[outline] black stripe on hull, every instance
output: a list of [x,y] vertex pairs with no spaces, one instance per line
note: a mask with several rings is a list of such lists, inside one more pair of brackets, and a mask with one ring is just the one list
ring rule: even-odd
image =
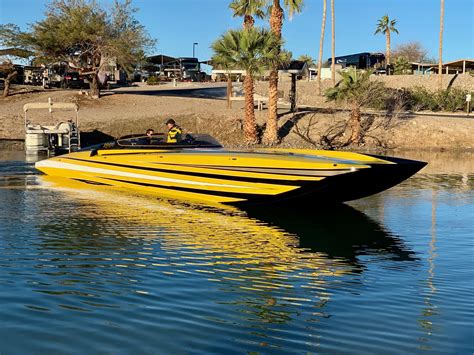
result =
[[72,180],[78,181],[84,183],[92,185],[105,186],[111,186],[113,185],[102,183],[103,182],[91,181],[92,180],[83,179],[73,178]]
[[[253,166],[238,166],[234,167],[228,166],[212,166],[206,165],[184,164],[160,163],[153,163],[155,164],[159,164],[171,166],[181,167],[202,168],[212,170],[222,170],[238,172],[261,173],[272,175],[287,175],[292,176],[315,177],[322,177],[333,176],[354,171],[353,169],[349,169],[345,168],[341,169],[308,169],[300,168],[296,169],[288,168],[274,168],[270,167],[266,168],[262,168]],[[319,171],[320,175],[314,174],[314,173]],[[297,173],[301,171],[304,173]],[[333,165],[337,167],[337,164]]]
[[216,196],[234,198],[243,199],[254,198],[258,198],[266,195],[261,194],[239,193],[220,191],[205,190],[199,189],[189,188],[174,186],[168,186],[156,184],[139,182],[134,181],[117,179],[109,178],[102,178],[102,179],[119,182],[135,185],[147,187],[151,187],[170,190],[180,191],[184,192],[195,193],[203,195]]
[[[222,180],[225,184],[225,180],[267,184],[275,185],[296,186],[302,186],[314,183],[314,180],[289,180],[271,179],[247,177],[224,175],[204,173],[183,171],[171,170],[155,168],[134,166],[132,165],[104,162],[94,161],[83,159],[65,157],[62,159],[66,159],[84,162],[102,165],[133,169],[141,171],[150,171],[157,172],[180,175],[215,179]],[[321,178],[327,178],[327,176],[321,176]],[[310,176],[317,178],[320,176]]]

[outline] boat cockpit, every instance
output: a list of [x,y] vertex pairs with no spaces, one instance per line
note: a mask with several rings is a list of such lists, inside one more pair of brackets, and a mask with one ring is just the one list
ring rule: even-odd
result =
[[115,149],[171,149],[169,150],[178,149],[207,148],[222,148],[223,146],[213,137],[207,134],[185,134],[182,140],[176,143],[166,143],[167,135],[160,133],[151,136],[143,135],[135,135],[125,136],[111,142],[107,142],[82,149],[83,150]]

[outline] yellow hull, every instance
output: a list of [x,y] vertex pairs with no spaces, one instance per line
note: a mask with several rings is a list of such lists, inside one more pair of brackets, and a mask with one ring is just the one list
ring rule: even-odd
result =
[[[382,167],[393,167],[399,163],[372,156],[349,152],[331,152],[311,150],[263,149],[253,151],[235,152],[218,149],[180,149],[176,150],[154,149],[102,149],[72,153],[38,162],[35,167],[47,175],[72,179],[91,184],[139,190],[165,197],[214,203],[240,204],[245,203],[267,203],[323,196],[333,181],[343,181],[352,176],[359,176],[361,172],[369,172]],[[336,190],[333,203],[353,199],[349,192],[348,198],[338,195]],[[377,192],[366,191],[365,195]],[[356,199],[361,194],[355,193]],[[357,190],[357,185],[352,188]]]

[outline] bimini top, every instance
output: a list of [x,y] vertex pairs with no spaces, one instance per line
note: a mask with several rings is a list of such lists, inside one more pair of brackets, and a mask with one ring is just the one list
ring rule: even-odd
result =
[[216,139],[209,135],[205,134],[186,134],[181,142],[175,143],[166,143],[166,134],[159,134],[155,134],[151,137],[140,135],[135,135],[127,136],[117,139],[116,141],[104,143],[83,149],[83,150],[100,149],[176,149],[205,148],[221,148],[223,147]]

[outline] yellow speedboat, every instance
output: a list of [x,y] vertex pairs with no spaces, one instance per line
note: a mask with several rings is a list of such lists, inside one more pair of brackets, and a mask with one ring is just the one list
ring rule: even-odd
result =
[[36,168],[48,175],[72,179],[90,184],[134,189],[168,198],[238,205],[251,204],[270,204],[281,202],[309,203],[315,206],[336,203],[362,198],[390,188],[411,176],[425,166],[424,162],[348,152],[296,149],[259,149],[244,151],[227,151],[213,138],[207,135],[188,135],[178,144],[166,144],[162,135],[157,135],[150,139],[146,137],[134,137],[103,144],[65,155],[37,162]]

